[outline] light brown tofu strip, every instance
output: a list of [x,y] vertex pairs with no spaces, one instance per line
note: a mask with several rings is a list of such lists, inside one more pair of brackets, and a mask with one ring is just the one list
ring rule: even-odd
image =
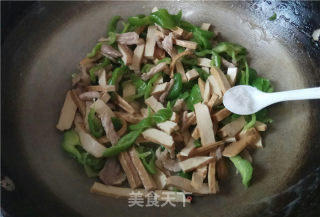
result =
[[[218,183],[215,176],[216,172],[216,162],[215,160],[210,163],[209,162],[208,171],[208,181],[209,189],[211,193],[215,194],[219,191],[218,187]],[[209,154],[211,155],[211,156],[215,154],[213,153]]]
[[114,112],[115,115],[123,119],[129,123],[131,123],[135,124],[141,121],[144,118],[140,115],[136,115],[136,114],[134,115],[129,113],[123,112]]
[[80,99],[78,95],[78,94],[74,88],[70,93],[72,98],[74,102],[77,106],[77,107],[81,114],[84,119],[86,112],[86,107],[85,102]]
[[162,145],[169,149],[172,149],[174,146],[174,141],[172,137],[166,133],[154,128],[150,128],[142,132],[143,137],[149,141],[154,142],[154,143]]
[[204,94],[205,85],[205,82],[200,78],[198,78],[198,83],[201,94],[202,98]]
[[87,91],[94,91],[109,92],[114,92],[115,90],[115,86],[113,85],[107,85],[103,86],[98,85],[94,86],[89,86],[87,87]]
[[155,48],[157,36],[157,27],[155,26],[149,26],[147,32],[146,43],[144,55],[147,59],[153,59]]
[[[149,192],[145,189],[138,189],[134,190],[130,188],[112,186],[110,185],[105,185],[103,184],[98,182],[94,182],[94,183],[90,189],[90,192],[104,196],[106,196],[116,198],[130,198],[131,193],[140,193],[142,198],[150,198]],[[158,197],[154,199],[156,199],[159,201],[166,201],[167,199],[167,195],[170,195],[170,201],[176,203],[181,202],[190,203],[191,201],[190,199],[186,198],[186,195],[182,192],[177,192],[165,190],[156,190],[155,193]]]
[[126,45],[122,44],[118,44],[118,48],[120,52],[122,55],[121,59],[122,59],[125,65],[131,65],[132,63],[133,53],[131,49]]
[[214,93],[212,93],[211,97],[207,104],[209,109],[209,111],[211,111],[213,107],[214,106],[220,104],[219,102],[220,100],[219,101],[219,96]]
[[169,84],[168,82],[164,82],[166,83],[161,83],[156,85],[153,90],[151,94],[153,95],[156,94],[160,94],[164,92],[167,88]]
[[192,69],[186,72],[186,74],[187,80],[190,81],[195,79],[199,77],[199,76],[198,72],[194,69]]
[[231,88],[230,84],[228,80],[224,74],[219,68],[215,67],[211,67],[210,71],[211,73],[217,81],[221,90],[223,94],[229,89]]
[[213,157],[203,156],[199,156],[195,157],[189,158],[183,161],[180,161],[179,164],[181,168],[184,172],[188,172],[196,169],[197,168],[201,167],[207,164],[213,160],[214,159]]
[[138,44],[134,51],[133,56],[132,63],[130,67],[130,69],[136,72],[140,72],[140,66],[143,56],[145,48],[145,43],[143,39],[143,43],[139,45]]
[[63,131],[71,128],[76,113],[77,107],[76,103],[73,100],[71,95],[71,91],[69,90],[66,94],[65,100],[61,110],[59,120],[56,126],[59,130]]
[[198,103],[194,105],[197,122],[197,126],[199,129],[201,140],[202,145],[205,146],[215,143],[215,133],[213,129],[213,123],[212,123],[208,107],[206,105],[199,103]]
[[191,137],[192,135],[192,139],[193,138],[196,140],[200,138],[200,134],[199,129],[197,126],[193,131]]
[[115,115],[108,105],[105,104],[102,100],[98,99],[90,106],[90,108],[94,108],[97,113],[101,116],[103,116],[105,112],[106,114],[107,112],[107,115],[111,117],[115,117]]
[[231,86],[234,86],[235,84],[238,72],[238,68],[236,67],[229,67],[227,71],[227,77],[229,81]]
[[240,132],[246,123],[246,122],[243,116],[242,116],[237,119],[227,124],[218,131],[219,136],[223,138],[228,137],[233,137],[239,132]]
[[136,147],[132,147],[129,151],[133,164],[137,170],[140,178],[146,190],[153,190],[157,188],[157,187],[152,177],[146,170],[139,157],[135,148]]
[[198,63],[196,63],[200,66],[209,67],[211,67],[211,60],[207,58],[199,58],[197,59]]
[[220,141],[216,142],[207,146],[202,146],[198,148],[194,149],[190,152],[188,157],[199,156],[205,155],[217,149],[218,146],[225,144],[225,141]]
[[170,121],[164,121],[166,122],[159,123],[158,122],[157,127],[166,133],[170,135],[172,132],[178,130],[179,128],[178,124],[174,122]]
[[128,83],[128,81],[124,84],[123,91],[123,98],[129,97],[130,96],[135,95],[136,91],[136,88],[134,84],[130,81]]
[[164,106],[153,96],[150,97],[145,100],[145,104],[151,107],[151,109],[155,111],[155,112],[159,111],[159,110],[164,108]]
[[195,149],[194,140],[192,137],[190,138],[189,139],[189,140],[185,147],[180,151],[180,155],[183,156],[187,156],[185,157],[189,156],[190,152]]
[[133,163],[129,154],[128,151],[123,151],[125,152],[121,152],[118,156],[119,161],[123,169],[126,174],[130,187],[134,189],[140,187],[142,184],[142,182],[136,169],[133,165]]
[[218,122],[224,119],[230,115],[231,113],[230,111],[225,108],[222,109],[212,115],[213,121],[214,119],[217,123]]
[[187,79],[183,65],[179,59],[176,63],[176,71],[181,74],[182,80],[182,82],[187,82]]
[[120,107],[126,111],[131,114],[134,114],[135,112],[134,108],[126,101],[119,95],[117,93],[115,94],[116,98],[115,96],[116,101]]
[[249,145],[253,145],[259,140],[260,136],[258,132],[258,131],[255,130],[255,128],[251,128],[253,129],[248,130],[245,134],[241,136],[240,140],[233,143],[232,143],[226,147],[222,153],[223,156],[228,157],[233,157],[237,155]]
[[201,189],[197,190],[192,187],[191,182],[190,180],[179,176],[169,176],[167,180],[167,184],[168,186],[172,186],[183,190],[187,192],[191,192],[197,194],[209,194],[210,192],[208,186],[209,185],[203,184],[201,187]]
[[193,173],[192,176],[191,184],[193,188],[197,189],[195,190],[200,190],[203,184],[204,179],[206,178],[208,169],[207,165],[205,165],[205,166],[197,168]]
[[200,29],[208,31],[210,29],[211,25],[212,24],[206,23],[202,23]]
[[104,103],[106,103],[110,100],[111,96],[107,93],[109,92],[104,92],[100,98]]
[[195,50],[197,48],[197,44],[196,42],[183,40],[176,39],[175,42],[176,45],[187,48]]

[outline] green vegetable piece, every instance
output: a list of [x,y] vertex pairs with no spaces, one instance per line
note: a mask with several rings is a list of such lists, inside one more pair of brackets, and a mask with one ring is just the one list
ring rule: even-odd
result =
[[113,124],[115,130],[118,131],[122,128],[122,125],[121,120],[115,117],[111,117],[111,120]]
[[169,108],[163,108],[165,109],[161,109],[154,114],[152,116],[153,120],[156,124],[159,123],[166,121],[170,119],[173,113],[171,109]]
[[128,76],[130,76],[130,79],[135,86],[137,91],[137,94],[133,96],[129,97],[129,99],[127,98],[128,101],[133,100],[141,97],[144,96],[147,86],[146,82],[144,82],[141,78],[137,76],[133,73],[132,73]]
[[253,168],[250,162],[242,158],[238,155],[239,156],[231,157],[230,158],[230,159],[235,166],[236,168],[239,172],[242,178],[242,182],[246,189],[247,188],[248,188],[249,183],[252,177],[253,169]]
[[273,21],[277,19],[277,14],[275,13],[267,19],[270,21]]
[[109,35],[110,32],[116,33],[116,29],[118,21],[122,18],[119,16],[114,16],[110,21],[108,25],[107,31],[107,35]]
[[154,67],[154,65],[152,64],[146,64],[142,67],[141,72],[141,73],[145,73],[149,72],[152,67]]
[[171,59],[172,58],[166,57],[162,59],[157,62],[157,64],[164,62],[167,64],[171,64]]
[[213,51],[219,54],[224,53],[228,55],[228,56],[232,58],[232,62],[236,62],[238,61],[237,56],[247,55],[247,49],[242,46],[234,43],[226,42],[219,42],[218,45],[213,48]]
[[143,131],[148,128],[151,128],[154,124],[153,118],[152,117],[149,117],[145,118],[138,123],[133,125],[130,125],[129,128],[131,130],[136,130]]
[[200,28],[186,21],[181,21],[181,23],[180,27],[188,31],[193,33],[193,37],[190,39],[198,43],[198,49],[202,50],[203,49],[209,49],[211,48],[211,44],[210,39],[214,36],[213,32],[208,31],[200,29]]
[[208,80],[207,79],[210,75],[210,74],[203,70],[203,69],[196,66],[192,67],[198,72],[200,78],[204,81]]
[[152,91],[153,87],[153,84],[159,79],[162,74],[163,73],[159,72],[153,76],[148,82],[147,86],[145,90],[144,99],[147,99],[150,95]]
[[215,66],[219,68],[221,68],[221,58],[219,54],[218,54],[214,51],[212,51],[212,58],[211,65]]
[[256,114],[252,114],[251,117],[251,121],[247,123],[244,127],[244,130],[246,130],[253,127],[255,125],[256,121]]
[[156,173],[156,169],[155,162],[156,156],[154,150],[150,148],[148,149],[142,146],[139,146],[137,149],[138,155],[145,168],[150,174],[154,174]]
[[116,145],[112,146],[113,147],[106,148],[103,155],[106,157],[110,157],[118,155],[119,153],[128,149],[132,146],[136,139],[140,136],[141,132],[140,130],[136,130],[128,133],[121,138]]
[[267,109],[265,108],[256,113],[256,117],[257,121],[258,121],[268,124],[268,123],[272,123],[274,121],[270,118],[267,118]]
[[102,44],[101,42],[100,42],[96,44],[93,48],[91,52],[87,54],[88,59],[89,58],[92,58],[96,55],[98,51],[100,51]]
[[130,23],[121,22],[122,26],[123,24],[123,28],[121,32],[122,33],[124,33],[128,32],[128,31],[130,27]]
[[109,39],[107,43],[110,45],[113,45],[116,41],[116,33],[114,32],[109,32],[108,34],[109,38],[108,36]]
[[144,17],[132,16],[134,17],[129,17],[128,20],[129,24],[133,26],[139,27],[140,26],[146,26],[154,24],[153,19],[152,21],[152,17],[148,16]]
[[188,109],[194,111],[194,104],[195,104],[202,101],[203,100],[201,94],[200,89],[198,85],[199,84],[195,84],[192,89],[190,93],[190,95],[187,99],[187,105]]
[[182,86],[182,78],[180,73],[175,73],[174,76],[174,84],[172,88],[169,93],[167,98],[170,100],[175,99],[181,94]]
[[95,111],[92,107],[88,115],[88,123],[90,132],[94,137],[99,138],[104,134],[104,130],[100,119],[96,117],[95,112]]
[[117,86],[123,75],[129,70],[127,66],[123,65],[123,66],[116,68],[112,73],[112,75],[109,81],[108,82],[109,85],[113,85]]
[[197,149],[198,148],[202,146],[200,140],[199,139],[194,141],[194,145]]
[[102,62],[93,67],[89,70],[90,79],[92,84],[96,84],[97,83],[97,79],[95,73],[96,71],[101,69],[104,68],[111,63],[110,59],[109,59],[105,57]]
[[182,13],[180,10],[177,15],[170,15],[166,9],[160,9],[157,11],[152,13],[151,15],[153,22],[161,26],[161,27],[169,29],[179,26],[182,14]]
[[71,154],[72,157],[76,159],[80,162],[81,160],[81,154],[77,148],[76,149],[76,145],[80,145],[80,140],[78,134],[73,130],[69,130],[64,133],[64,138],[62,144],[63,149],[70,154]]
[[179,171],[178,175],[184,178],[191,180],[192,178],[192,173],[190,172],[183,172],[182,170],[180,171]]

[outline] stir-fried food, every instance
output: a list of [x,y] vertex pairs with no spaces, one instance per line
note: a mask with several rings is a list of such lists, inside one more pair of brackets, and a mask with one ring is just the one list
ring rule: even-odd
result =
[[[65,131],[62,146],[77,162],[81,164],[89,177],[98,177],[100,181],[93,185],[91,192],[116,197],[129,197],[130,188],[139,189],[145,194],[152,190],[160,194],[167,191],[185,191],[197,194],[216,194],[219,190],[219,183],[227,181],[229,172],[226,161],[232,162],[241,175],[243,185],[248,188],[253,172],[251,155],[255,149],[263,147],[260,132],[265,131],[271,119],[267,118],[265,109],[249,116],[240,116],[232,113],[222,106],[222,97],[231,86],[243,84],[253,86],[265,92],[273,91],[269,80],[258,76],[256,71],[248,66],[247,49],[238,44],[222,41],[211,24],[204,23],[199,27],[183,20],[181,11],[176,15],[169,14],[167,10],[154,8],[148,16],[141,15],[129,17],[127,22],[122,22],[123,28],[118,31],[118,22],[123,19],[117,16],[110,21],[105,37],[100,38],[94,47],[80,63],[80,73],[73,75],[72,89],[67,91],[57,126],[60,131]],[[177,197],[175,201],[182,201],[181,197]]]

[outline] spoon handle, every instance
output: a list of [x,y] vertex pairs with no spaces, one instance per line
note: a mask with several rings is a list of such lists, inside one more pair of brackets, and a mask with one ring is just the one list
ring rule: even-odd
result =
[[296,100],[315,99],[320,99],[320,87],[316,87],[314,88],[310,88],[295,90],[279,92],[270,94],[275,102],[287,101]]

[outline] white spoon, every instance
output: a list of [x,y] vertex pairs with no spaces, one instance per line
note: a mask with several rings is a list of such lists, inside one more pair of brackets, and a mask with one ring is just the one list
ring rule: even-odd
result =
[[230,111],[237,114],[242,115],[247,115],[255,113],[260,110],[270,105],[278,102],[295,100],[316,99],[320,99],[320,87],[303,89],[271,93],[266,93],[259,90],[257,88],[245,85],[238,85],[226,91],[223,97],[223,103],[226,108]]

